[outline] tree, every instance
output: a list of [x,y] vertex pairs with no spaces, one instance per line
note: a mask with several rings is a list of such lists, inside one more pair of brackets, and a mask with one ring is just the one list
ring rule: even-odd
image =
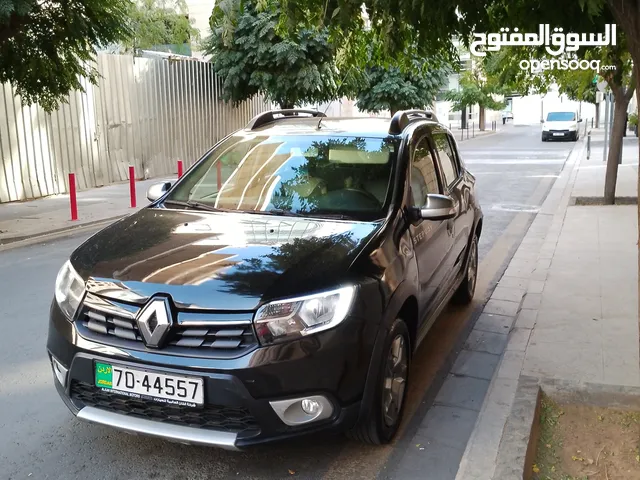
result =
[[499,93],[497,88],[489,82],[485,78],[480,71],[476,69],[463,72],[460,78],[460,90],[451,90],[446,93],[446,99],[452,102],[452,111],[465,111],[469,106],[478,105],[479,109],[479,130],[485,130],[485,117],[486,109],[497,110],[502,110],[506,104],[502,101],[498,101],[494,99],[494,95]]
[[199,40],[198,30],[193,27],[187,13],[187,7],[184,0],[173,0],[168,2],[164,0],[143,0],[140,4],[131,4],[130,23],[133,35],[123,43],[126,48],[135,52],[141,49],[150,50],[171,51],[175,53],[190,54],[189,46]]
[[336,99],[346,93],[349,85],[348,75],[341,74],[336,60],[337,50],[330,41],[330,32],[327,27],[314,25],[308,19],[284,31],[282,26],[280,5],[274,2],[259,6],[253,3],[227,1],[219,4],[215,7],[210,20],[212,34],[205,43],[205,51],[211,55],[215,71],[223,80],[223,97],[236,103],[247,99],[258,93],[263,93],[267,98],[286,109],[305,103],[320,103]]
[[414,109],[422,109],[433,104],[439,91],[447,82],[451,68],[439,58],[426,58],[413,54],[407,58],[391,63],[384,62],[382,58],[370,61],[365,70],[365,77],[357,94],[357,105],[359,109],[375,113],[384,110],[389,110],[392,116],[397,110]]
[[97,83],[98,73],[92,61],[97,47],[124,41],[131,35],[127,16],[131,4],[130,0],[52,0],[46,1],[24,0],[0,0],[0,82],[10,82],[15,88],[23,103],[27,105],[38,103],[47,111],[53,111],[71,90],[83,90],[80,78],[85,77],[92,83]]

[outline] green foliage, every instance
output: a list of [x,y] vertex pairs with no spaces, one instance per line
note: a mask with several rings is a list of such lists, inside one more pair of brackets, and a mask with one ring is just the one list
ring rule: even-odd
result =
[[193,26],[187,15],[187,7],[184,0],[174,0],[167,2],[163,0],[144,0],[138,4],[132,5],[129,15],[133,36],[124,43],[125,48],[135,51],[140,49],[151,50],[170,51],[172,46],[188,45],[199,41],[199,32]]
[[493,96],[499,93],[499,89],[490,82],[487,82],[479,71],[466,71],[462,73],[460,80],[460,90],[451,90],[446,93],[446,99],[452,102],[452,111],[461,111],[466,107],[472,105],[477,105],[481,108],[496,110],[502,110],[505,106],[505,102],[496,100]]
[[98,78],[97,70],[91,62],[98,47],[126,40],[131,35],[127,17],[132,3],[128,0],[51,0],[47,1],[25,0],[0,0],[0,82],[11,82],[25,104],[39,103],[46,111],[54,110],[71,90],[83,90],[79,77],[86,77],[95,84]]
[[377,113],[382,110],[389,110],[392,114],[401,109],[421,109],[433,104],[434,100],[440,89],[448,81],[448,74],[450,70],[442,66],[428,67],[429,63],[428,59],[423,59],[422,65],[416,65],[412,68],[406,68],[402,66],[373,66],[366,69],[365,81],[357,96],[357,105],[360,110]]
[[634,112],[634,113],[629,114],[628,121],[629,126],[634,127],[638,125],[638,114]]
[[402,55],[406,48],[417,41],[421,56],[430,56],[446,52],[451,60],[455,60],[455,48],[451,38],[454,34],[468,44],[474,32],[498,32],[500,27],[517,26],[523,31],[536,31],[539,23],[563,26],[577,32],[602,32],[601,25],[606,24],[608,10],[605,6],[606,0],[563,1],[560,7],[557,0],[441,0],[437,2],[417,2],[413,0],[399,0],[392,2],[384,0],[283,0],[283,22],[295,23],[309,17],[324,18],[325,13],[338,12],[331,24],[345,32],[359,29],[361,10],[363,4],[371,23],[371,30],[382,39],[384,50],[394,58]]
[[260,92],[285,109],[304,103],[320,103],[341,97],[354,84],[349,79],[350,72],[341,72],[335,50],[330,39],[330,31],[326,27],[312,25],[307,21],[284,30],[281,21],[281,12],[278,3],[258,4],[228,0],[216,6],[210,19],[212,34],[205,42],[205,51],[211,55],[215,71],[223,80],[223,94],[225,99],[235,102],[241,102]]
[[[595,103],[596,99],[597,86],[593,83],[594,76],[598,74],[605,79],[615,92],[616,87],[623,87],[630,84],[633,64],[631,57],[627,50],[625,35],[619,32],[616,46],[600,47],[594,47],[579,50],[575,55],[568,54],[558,57],[553,57],[538,48],[530,47],[513,47],[486,55],[485,67],[490,77],[494,78],[496,83],[504,85],[506,89],[524,95],[535,93],[546,94],[552,84],[558,84],[560,94],[565,94],[572,100]],[[601,67],[614,65],[615,70],[608,70],[602,69],[598,72],[590,69],[584,70],[579,69],[574,70],[555,68],[537,72],[520,69],[520,61],[534,59],[538,61],[561,60],[576,60],[599,61]]]

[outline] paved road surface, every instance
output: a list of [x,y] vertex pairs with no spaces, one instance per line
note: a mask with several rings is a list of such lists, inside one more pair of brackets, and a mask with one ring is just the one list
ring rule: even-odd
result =
[[[469,169],[477,176],[479,192],[485,213],[485,225],[480,247],[481,274],[474,305],[464,309],[450,309],[439,319],[414,361],[407,406],[408,418],[395,445],[375,448],[347,441],[341,437],[315,437],[238,453],[175,444],[144,437],[131,436],[103,427],[85,424],[75,420],[57,396],[45,352],[48,312],[56,272],[72,250],[88,236],[83,235],[12,250],[0,252],[0,318],[3,323],[0,343],[0,477],[14,479],[228,479],[333,478],[338,479],[409,478],[414,435],[432,406],[441,384],[472,324],[479,308],[491,292],[497,278],[520,241],[539,206],[573,145],[569,143],[540,143],[539,127],[512,127],[505,132],[465,142],[460,146]],[[460,455],[437,459],[439,471],[455,472],[473,422],[469,419],[441,419],[439,428],[455,429],[454,443],[460,446]],[[485,392],[472,392],[480,403]]]

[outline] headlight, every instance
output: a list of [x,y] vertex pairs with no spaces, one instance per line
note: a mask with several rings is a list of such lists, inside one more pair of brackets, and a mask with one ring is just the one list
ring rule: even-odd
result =
[[55,298],[60,308],[69,320],[72,320],[75,314],[83,295],[85,287],[85,283],[72,266],[70,261],[66,261],[60,270],[57,277],[55,285]]
[[255,318],[255,327],[260,342],[264,345],[291,340],[332,328],[344,320],[350,310],[355,290],[354,285],[338,289],[308,296],[272,302],[261,307],[258,311]]
[[547,124],[543,124],[543,131],[549,131],[549,126]]

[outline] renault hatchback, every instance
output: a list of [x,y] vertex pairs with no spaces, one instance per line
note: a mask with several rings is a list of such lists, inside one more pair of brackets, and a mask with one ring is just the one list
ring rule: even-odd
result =
[[180,442],[234,449],[323,430],[344,431],[363,441],[378,444],[391,441],[401,421],[411,357],[439,313],[451,299],[470,303],[475,290],[482,216],[474,191],[475,179],[466,169],[451,133],[427,111],[400,111],[392,118],[331,119],[316,111],[286,110],[263,113],[212,147],[178,182],[157,184],[148,191],[150,205],[97,233],[76,249],[57,275],[47,345],[57,389],[67,406],[78,418],[131,432],[156,436]]

